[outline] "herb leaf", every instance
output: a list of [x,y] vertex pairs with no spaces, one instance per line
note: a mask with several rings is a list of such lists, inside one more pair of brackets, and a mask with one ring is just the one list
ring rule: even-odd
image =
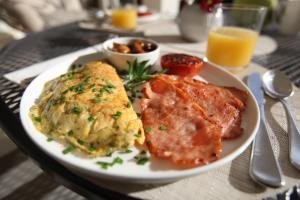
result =
[[162,130],[167,130],[167,127],[163,125],[160,125],[159,129]]
[[76,87],[75,85],[74,91],[78,94],[80,94],[84,92],[85,87],[83,83],[78,84]]
[[100,103],[101,101],[101,100],[98,96],[94,96],[92,100],[93,100],[94,103]]
[[71,130],[69,131],[68,131],[67,135],[70,136],[71,136],[75,133]]
[[117,111],[113,116],[114,119],[119,119],[121,117],[122,113],[123,112]]
[[112,156],[112,152],[110,152],[106,154],[106,157],[111,157]]
[[89,148],[89,151],[96,151],[96,148],[95,147],[91,145]]
[[88,121],[91,122],[95,120],[95,119],[91,114],[88,118]]
[[35,116],[34,119],[34,121],[40,123],[41,121],[41,117],[37,116]]
[[137,164],[139,165],[143,165],[149,161],[149,159],[146,154],[146,151],[142,150],[144,151],[142,151],[136,156],[133,158],[135,159]]
[[79,107],[74,107],[72,110],[73,113],[76,114],[80,114],[81,111]]
[[77,141],[80,145],[84,145],[84,141],[83,141],[79,139]]
[[148,133],[150,133],[152,130],[152,128],[150,127],[148,127],[144,130]]
[[75,151],[75,147],[74,146],[70,146],[66,148],[62,151],[63,154],[67,154],[73,151],[74,149]]
[[95,163],[98,164],[101,168],[106,170],[107,169],[110,167],[114,166],[116,164],[122,164],[123,162],[123,161],[120,157],[116,157],[112,162],[105,162],[99,161]]
[[122,153],[131,153],[133,151],[131,149],[127,149]]
[[120,157],[116,157],[113,161],[113,164],[117,164],[115,163],[122,164],[123,162],[123,161]]
[[165,73],[166,71],[167,70],[163,70],[155,73],[151,73],[150,69],[151,67],[152,66],[148,64],[149,60],[141,61],[143,62],[138,62],[136,58],[136,60],[132,62],[127,62],[128,66],[128,74],[124,77],[124,81],[123,83],[127,91],[133,91],[134,87],[154,77],[159,74]]
[[149,161],[149,159],[145,157],[140,157],[142,158],[137,159],[137,161],[136,161],[138,165],[143,165]]

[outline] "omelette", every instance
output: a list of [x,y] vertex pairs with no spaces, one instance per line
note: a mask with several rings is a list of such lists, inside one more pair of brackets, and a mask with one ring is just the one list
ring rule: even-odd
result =
[[65,141],[78,149],[85,154],[93,156],[104,156],[118,150],[125,150],[133,146],[136,142],[140,144],[144,144],[144,135],[142,123],[133,109],[123,86],[122,81],[113,67],[108,64],[99,61],[95,61],[87,64],[78,69],[69,71],[68,73],[64,74],[57,78],[46,83],[42,93],[34,106],[31,107],[29,114],[37,129],[48,136],[48,137]]

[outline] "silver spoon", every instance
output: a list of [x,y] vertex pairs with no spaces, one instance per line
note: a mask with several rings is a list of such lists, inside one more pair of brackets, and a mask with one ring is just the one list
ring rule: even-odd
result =
[[293,91],[293,87],[291,82],[287,76],[283,73],[278,70],[269,70],[264,74],[262,78],[263,80],[263,86],[266,93],[267,94],[271,97],[280,100],[286,109],[287,113],[288,121],[289,145],[289,155],[291,163],[298,169],[300,170],[300,137],[299,130],[297,129],[295,120],[291,112],[291,107],[287,100],[288,100],[288,97],[292,96],[294,92]]

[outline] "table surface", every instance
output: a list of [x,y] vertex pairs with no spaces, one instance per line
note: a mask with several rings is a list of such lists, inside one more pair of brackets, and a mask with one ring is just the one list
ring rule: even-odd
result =
[[[266,97],[266,115],[272,129],[271,139],[274,151],[280,162],[286,183],[284,187],[276,189],[262,187],[252,181],[248,174],[250,147],[239,157],[227,165],[207,173],[166,185],[136,185],[115,183],[90,180],[97,184],[134,197],[153,199],[259,199],[271,196],[275,198],[275,194],[286,191],[292,192],[291,188],[299,183],[300,172],[291,166],[288,159],[288,144],[287,123],[282,105],[278,102]],[[101,42],[108,37],[107,33],[92,31],[79,30],[75,24],[42,33],[31,35],[26,39],[9,46],[0,54],[0,75],[38,62]],[[17,199],[26,196],[30,199],[82,199],[83,197],[76,194],[55,182],[40,170],[38,166],[17,150],[4,157],[0,158],[0,163],[6,163],[0,166],[0,199]],[[236,75],[243,79],[250,73],[255,71],[261,74],[269,68],[279,68],[287,74],[296,85],[300,86],[299,72],[300,38],[295,36],[288,37],[266,32],[275,38],[261,36],[256,51],[256,55],[248,69]],[[146,36],[160,42],[164,51],[183,52],[203,56],[205,49],[205,43],[190,43],[181,39],[176,25],[170,20],[163,21],[139,26],[139,30],[144,31]],[[1,78],[0,96],[15,116],[17,116],[20,96],[24,90],[20,87]],[[295,95],[290,99],[298,125],[300,121],[300,91],[295,86]],[[77,192],[87,196],[88,194],[73,188]],[[70,187],[65,181],[56,180]]]

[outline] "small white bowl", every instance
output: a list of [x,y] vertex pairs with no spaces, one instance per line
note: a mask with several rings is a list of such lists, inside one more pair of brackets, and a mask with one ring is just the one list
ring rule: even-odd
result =
[[[110,39],[108,40],[103,43],[103,51],[108,60],[118,69],[121,70],[128,70],[128,66],[127,61],[133,62],[136,58],[138,62],[149,60],[147,64],[154,65],[157,60],[158,60],[160,53],[160,49],[158,43],[152,40],[143,38],[133,37],[118,37],[120,38],[116,38]],[[136,54],[128,54],[116,52],[112,51],[113,43],[127,44],[133,40],[139,40],[156,45],[158,47],[154,50],[146,53]]]

